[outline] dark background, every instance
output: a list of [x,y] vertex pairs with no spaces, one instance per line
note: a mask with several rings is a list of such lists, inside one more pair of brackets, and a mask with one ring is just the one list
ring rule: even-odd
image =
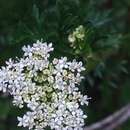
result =
[[[111,114],[117,110],[130,102],[130,59],[129,61],[130,55],[130,0],[0,0],[0,63],[2,67],[7,59],[11,57],[13,58],[17,56],[20,57],[22,54],[21,47],[26,44],[31,44],[37,40],[42,38],[44,42],[45,41],[49,42],[53,42],[56,51],[52,54],[55,57],[67,56],[71,59],[75,58],[83,61],[86,68],[85,77],[84,81],[80,87],[84,94],[88,94],[92,98],[90,101],[89,107],[84,108],[88,114],[88,118],[86,121],[86,125],[93,123]],[[0,130],[21,130],[22,128],[17,128],[17,116],[22,115],[23,111],[25,111],[13,106],[11,102],[11,97],[6,94],[0,93]],[[68,40],[68,36],[78,25],[83,25],[89,32],[86,36],[84,43],[86,47],[85,50],[77,48],[78,52],[74,50],[70,46]],[[115,130],[130,130],[130,121],[128,121]]]

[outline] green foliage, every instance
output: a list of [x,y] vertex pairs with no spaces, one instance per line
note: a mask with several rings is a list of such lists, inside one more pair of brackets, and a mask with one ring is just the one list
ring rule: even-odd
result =
[[[85,80],[81,87],[84,93],[92,97],[91,104],[90,102],[89,110],[85,110],[88,114],[88,120],[86,120],[87,125],[88,124],[98,120],[106,116],[129,102],[130,102],[129,91],[129,87],[130,83],[129,78],[130,66],[129,68],[130,48],[130,18],[129,20],[130,12],[130,4],[129,0],[97,0],[99,1],[93,0],[43,0],[30,0],[26,1],[26,0],[21,1],[13,0],[14,1],[0,0],[0,52],[1,50],[0,61],[1,65],[3,65],[5,60],[6,60],[10,57],[20,56],[21,54],[20,48],[25,44],[31,44],[38,39],[43,39],[43,41],[52,42],[54,43],[55,51],[53,55],[58,57],[62,55],[62,56],[66,56],[71,59],[75,58],[83,61],[86,68],[85,76]],[[0,120],[8,121],[16,119],[16,116],[23,112],[11,106],[9,97],[2,97],[3,95],[1,93],[0,102]],[[81,24],[85,29],[85,37],[83,41],[78,41],[76,44],[76,49],[72,48],[68,40],[68,36]],[[16,130],[16,122],[11,122],[10,129]],[[129,123],[125,124],[122,129],[127,130],[130,128]],[[0,124],[0,129],[6,130],[5,123]]]

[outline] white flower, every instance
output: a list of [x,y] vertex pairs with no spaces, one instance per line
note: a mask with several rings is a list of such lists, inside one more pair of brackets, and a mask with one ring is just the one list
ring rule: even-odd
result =
[[29,129],[32,129],[34,127],[35,123],[34,124],[35,114],[32,112],[28,112],[22,117],[24,118],[19,117],[17,118],[19,122],[18,126],[19,126],[27,127],[28,125]]
[[85,37],[85,29],[83,25],[78,26],[70,35],[69,33],[68,40],[71,44],[70,45],[70,46],[75,49],[77,47],[76,42],[79,41],[77,42],[82,41],[83,41]]
[[83,105],[85,104],[88,105],[88,99],[91,99],[87,97],[89,96],[85,95],[85,96],[82,95],[79,100],[82,106]]
[[23,47],[24,54],[22,58],[15,61],[10,60],[6,63],[6,67],[2,67],[0,70],[0,91],[6,92],[7,90],[13,97],[13,104],[21,108],[25,106],[30,110],[21,117],[17,117],[19,122],[18,126],[28,127],[30,129],[38,130],[42,130],[49,126],[51,129],[60,130],[81,130],[84,125],[84,120],[87,116],[83,112],[79,105],[88,105],[88,98],[86,95],[82,95],[77,85],[80,83],[84,76],[81,76],[81,72],[85,70],[83,66],[82,67],[82,62],[77,62],[75,59],[71,62],[67,60],[67,57],[62,57],[59,59],[55,58],[51,60],[49,59],[50,53],[53,49],[52,44],[42,43],[42,41],[37,41],[37,43],[34,43],[32,47],[28,45]]
[[75,36],[72,34],[70,34],[68,38],[69,42],[74,43],[76,40]]

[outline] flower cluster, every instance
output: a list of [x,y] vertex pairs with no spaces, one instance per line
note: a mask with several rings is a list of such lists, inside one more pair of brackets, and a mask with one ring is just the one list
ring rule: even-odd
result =
[[72,47],[74,47],[74,44],[77,40],[80,41],[84,40],[85,34],[85,27],[84,29],[83,25],[81,25],[77,27],[73,32],[74,33],[71,33],[68,37],[69,42],[70,42]]
[[60,130],[81,130],[84,125],[84,120],[87,116],[83,112],[81,108],[82,105],[88,105],[88,99],[87,95],[82,95],[78,88],[78,85],[84,77],[81,76],[81,72],[84,71],[84,67],[82,66],[82,62],[78,62],[74,59],[72,62],[68,61],[66,57],[62,57],[59,59],[55,58],[50,61],[49,56],[50,58],[50,53],[53,49],[52,44],[42,43],[42,41],[37,41],[32,47],[28,45],[23,47],[24,54],[22,58],[15,61],[11,59],[6,63],[6,67],[1,67],[0,72],[0,90],[4,92],[9,92],[13,97],[13,104],[21,108],[25,106],[30,110],[25,113],[23,117],[18,117],[19,122],[18,126],[28,127],[30,129],[38,130],[42,130],[49,126],[51,129]]

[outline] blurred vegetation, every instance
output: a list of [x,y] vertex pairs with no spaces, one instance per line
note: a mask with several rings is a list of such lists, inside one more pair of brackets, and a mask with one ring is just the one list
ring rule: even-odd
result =
[[[130,1],[128,0],[82,0],[20,0],[22,1],[14,0],[0,0],[0,64],[4,65],[5,60],[11,57],[19,56],[22,54],[21,47],[26,44],[31,44],[37,40],[42,38],[44,42],[45,41],[49,42],[53,42],[55,49],[54,56],[58,57],[62,56],[66,56],[70,59],[76,58],[83,61],[85,66],[86,66],[85,79],[81,86],[81,90],[86,94],[87,94],[91,97],[90,104],[88,108],[84,108],[88,114],[88,118],[86,121],[86,125],[88,125],[103,118],[112,113],[129,102],[130,102],[130,72],[130,60],[129,62],[130,54]],[[24,110],[21,110],[13,106],[11,102],[11,97],[4,95],[1,92],[0,97],[0,130],[22,130],[22,128],[18,128],[16,118],[19,114],[20,116]],[[76,49],[73,49],[68,41],[68,35],[74,31],[79,25],[83,25],[86,31],[85,36],[83,43],[80,42],[76,44]],[[130,121],[129,121],[116,130],[130,130]],[[83,46],[77,46],[79,44],[83,44]]]

